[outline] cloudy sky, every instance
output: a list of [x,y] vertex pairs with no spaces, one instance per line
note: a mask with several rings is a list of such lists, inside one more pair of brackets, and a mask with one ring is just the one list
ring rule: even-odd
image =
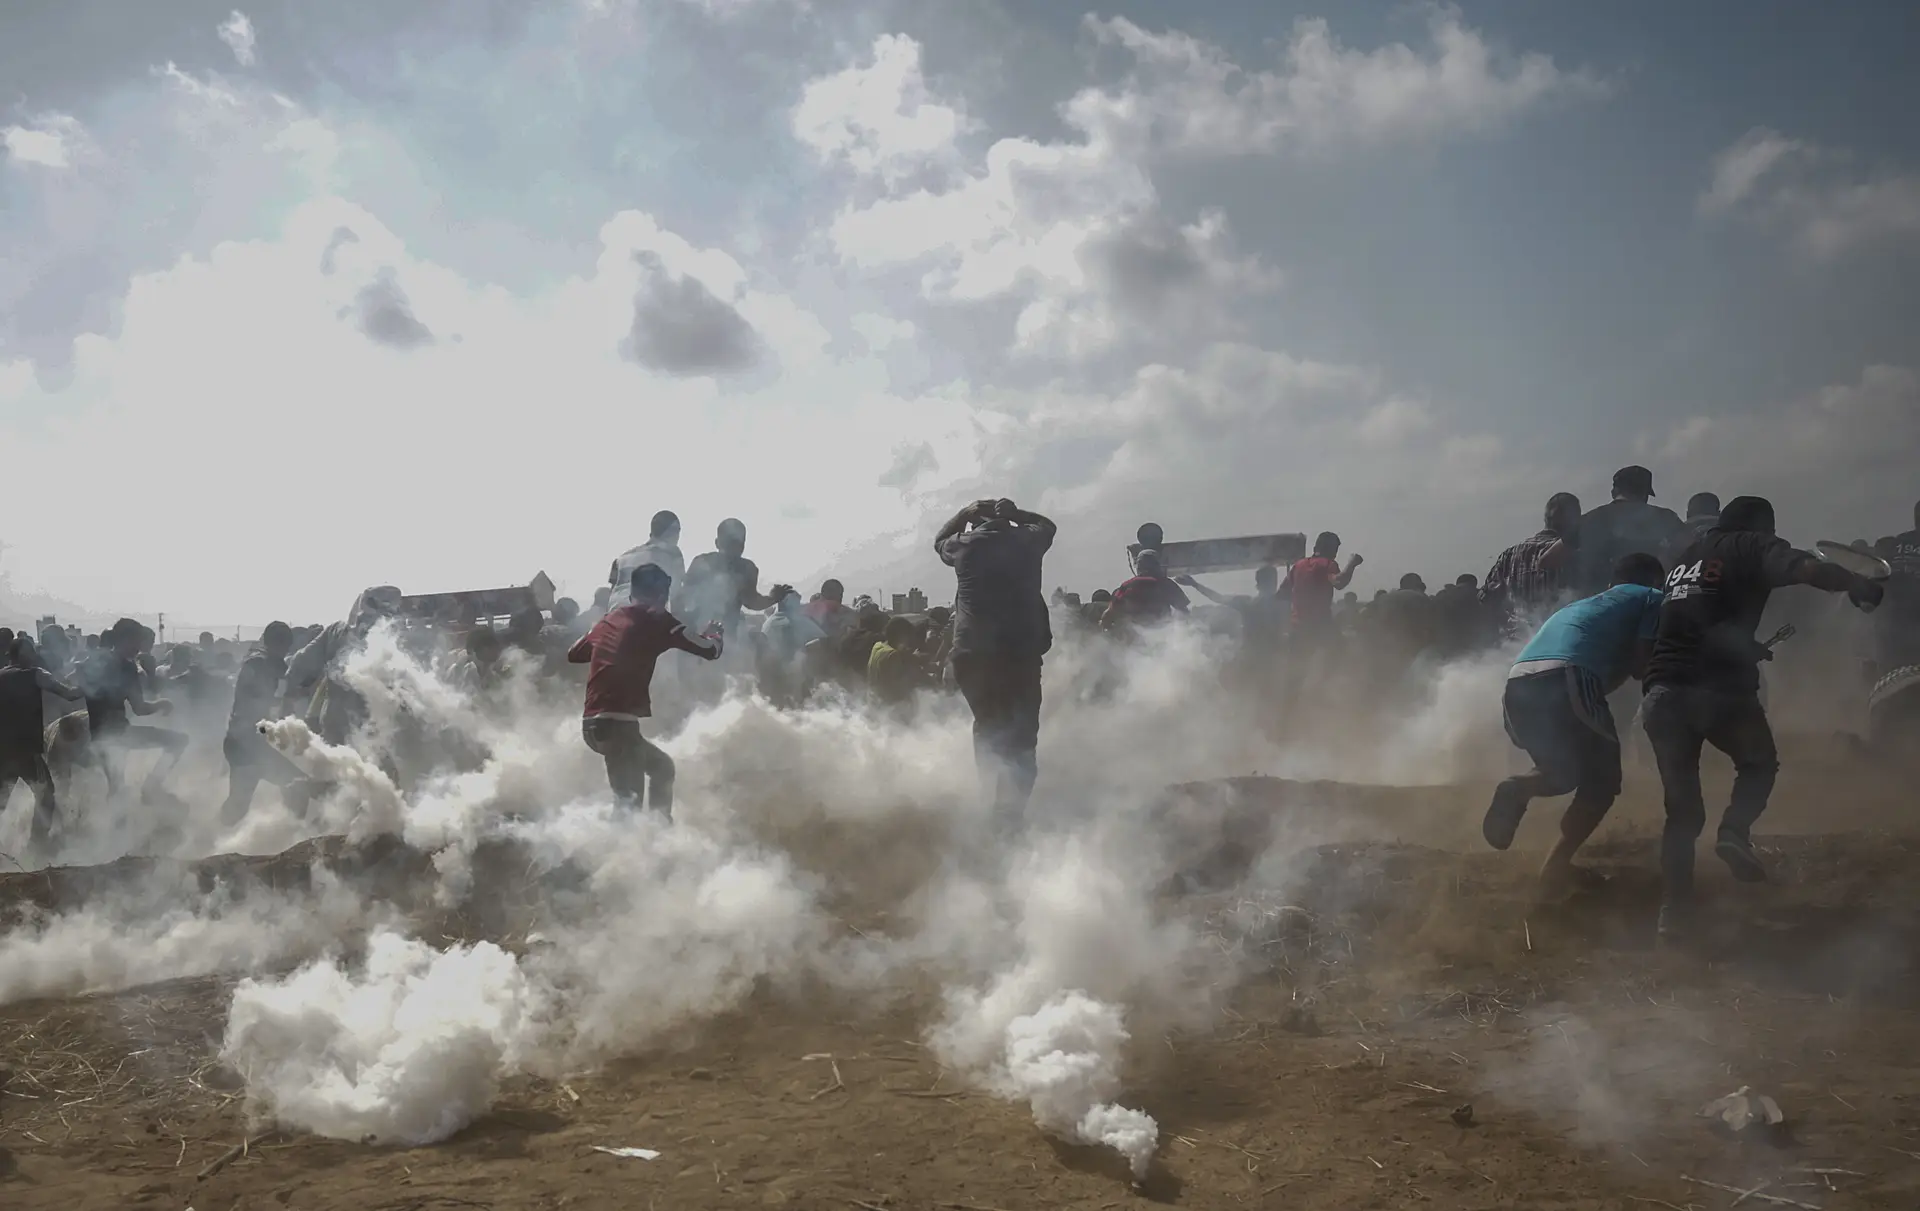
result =
[[1644,461],[1671,506],[1700,489],[1771,494],[1795,538],[1876,536],[1901,528],[1920,489],[1920,77],[1920,9],[1881,3],[1396,4],[1133,0],[1091,10],[1064,0],[337,0],[324,6],[283,0],[13,0],[0,24],[0,562],[17,610],[33,592],[107,611],[226,623],[335,618],[368,582],[424,591],[523,581],[541,568],[583,599],[657,508],[681,512],[691,553],[724,515],[743,517],[768,581],[840,573],[858,590],[949,589],[926,540],[961,501],[1009,494],[1063,523],[1048,581],[1090,591],[1122,575],[1121,546],[1146,518],[1178,537],[1334,528],[1368,558],[1372,582],[1481,570],[1564,487],[1597,504],[1615,466]]

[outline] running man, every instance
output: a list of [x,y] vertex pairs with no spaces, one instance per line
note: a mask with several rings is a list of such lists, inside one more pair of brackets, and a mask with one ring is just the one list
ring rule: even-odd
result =
[[45,722],[42,693],[70,701],[81,700],[82,692],[61,682],[41,666],[31,637],[20,633],[9,644],[6,667],[0,669],[0,805],[4,805],[16,782],[26,782],[35,800],[29,840],[36,852],[45,846],[57,813],[54,783],[45,756]]
[[582,726],[585,744],[604,758],[611,789],[622,803],[636,807],[642,802],[665,815],[671,816],[675,770],[671,757],[640,734],[640,721],[652,717],[651,684],[659,656],[670,650],[685,651],[710,661],[719,659],[724,648],[718,636],[692,636],[666,608],[672,584],[669,574],[650,562],[634,568],[630,575],[630,602],[611,611],[568,650],[568,661],[589,666]]
[[1755,635],[1773,590],[1799,584],[1845,594],[1859,607],[1872,610],[1884,596],[1880,585],[1791,545],[1776,535],[1774,507],[1764,498],[1743,496],[1726,503],[1716,526],[1684,549],[1671,571],[1645,684],[1647,691],[1642,714],[1663,783],[1666,816],[1661,849],[1663,888],[1658,931],[1667,938],[1685,932],[1693,912],[1695,845],[1707,819],[1699,773],[1703,744],[1711,744],[1733,760],[1735,775],[1730,801],[1717,830],[1715,852],[1740,882],[1765,882],[1766,870],[1752,846],[1750,831],[1766,808],[1778,769],[1777,750],[1760,694],[1759,664],[1772,653]]
[[1599,878],[1571,861],[1605,817],[1620,792],[1622,779],[1621,742],[1606,698],[1630,677],[1644,677],[1659,621],[1664,570],[1657,557],[1635,553],[1618,560],[1609,589],[1564,607],[1549,617],[1519,655],[1506,680],[1503,702],[1504,723],[1511,740],[1534,760],[1534,770],[1502,781],[1483,820],[1483,835],[1494,849],[1507,850],[1532,799],[1574,794],[1560,821],[1561,836],[1540,871],[1541,892],[1549,896],[1596,885]]

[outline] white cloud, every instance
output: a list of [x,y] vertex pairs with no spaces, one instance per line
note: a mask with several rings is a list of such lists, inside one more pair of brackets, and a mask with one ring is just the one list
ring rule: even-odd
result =
[[252,66],[256,61],[256,34],[250,19],[242,12],[235,10],[217,27],[217,33],[221,41],[227,45],[241,66]]
[[1120,83],[1084,88],[1059,108],[1072,137],[1056,141],[1006,136],[969,159],[957,142],[964,129],[963,106],[930,95],[914,40],[891,34],[876,41],[870,61],[808,83],[794,112],[795,135],[818,154],[883,181],[882,195],[844,207],[831,231],[841,259],[861,269],[915,268],[924,298],[941,304],[1013,303],[1011,346],[1017,353],[1087,360],[1124,346],[1147,353],[1240,335],[1241,301],[1278,285],[1274,269],[1236,251],[1225,215],[1206,211],[1185,221],[1167,213],[1153,171],[1164,154],[1228,156],[1422,138],[1490,129],[1554,97],[1596,94],[1603,86],[1587,72],[1563,70],[1541,54],[1502,57],[1449,9],[1432,17],[1430,54],[1396,44],[1366,53],[1339,46],[1323,21],[1301,22],[1278,70],[1246,71],[1215,46],[1177,32],[1153,34],[1122,18],[1087,20],[1096,41],[1126,50],[1134,66]]
[[[1018,305],[1010,343],[1020,352],[1082,358],[1101,354],[1128,337],[1169,342],[1231,330],[1227,308],[1243,292],[1271,288],[1276,278],[1252,259],[1235,256],[1224,216],[1209,212],[1184,225],[1166,216],[1147,169],[1103,144],[1002,138],[989,145],[978,163],[963,166],[936,186],[895,184],[876,200],[841,210],[830,233],[842,261],[861,269],[916,269],[923,295],[934,302],[966,304],[1012,301]],[[859,130],[897,129],[883,111],[887,105],[926,108],[922,84],[911,89],[870,89]],[[872,151],[875,166],[911,164],[902,147],[916,147],[923,158],[944,154],[950,146],[923,139],[876,144],[897,151],[889,158]],[[917,65],[918,49],[908,38],[889,39],[884,54]]]
[[1914,498],[1920,495],[1913,468],[1920,467],[1920,373],[1911,367],[1879,364],[1865,367],[1856,381],[1834,384],[1756,414],[1686,416],[1645,442],[1648,453],[1685,482],[1697,483],[1727,499],[1742,493],[1773,498],[1783,533],[1803,544],[1827,537],[1845,541],[1903,529]]
[[58,113],[38,115],[27,125],[11,125],[0,129],[0,146],[4,144],[9,160],[50,169],[65,169],[73,167],[86,143],[86,132],[76,118]]
[[1788,139],[1777,132],[1763,128],[1756,128],[1713,157],[1710,185],[1698,200],[1702,213],[1717,215],[1729,212],[1751,198],[1764,177],[1782,164],[1807,155],[1811,150],[1804,142]]
[[1258,154],[1293,147],[1320,149],[1426,139],[1493,129],[1553,99],[1601,95],[1607,85],[1590,71],[1562,69],[1544,54],[1502,55],[1448,7],[1434,10],[1429,27],[1431,46],[1425,53],[1398,42],[1366,52],[1341,45],[1324,19],[1300,20],[1275,70],[1252,70],[1234,62],[1223,49],[1178,31],[1151,32],[1122,17],[1085,19],[1087,28],[1101,44],[1122,48],[1133,58],[1132,70],[1118,87],[1090,87],[1077,94],[1062,110],[1068,121],[1093,139],[1145,150],[1214,155]]
[[1885,171],[1862,175],[1850,156],[1758,127],[1715,155],[1710,165],[1710,181],[1697,202],[1702,215],[1715,218],[1737,217],[1782,234],[1799,252],[1818,260],[1834,260],[1854,250],[1884,243],[1920,241],[1920,173]]
[[959,108],[932,99],[922,72],[920,45],[911,38],[888,34],[874,41],[872,64],[854,66],[808,82],[790,118],[796,137],[824,160],[842,160],[861,173],[897,176],[949,156],[968,123]]

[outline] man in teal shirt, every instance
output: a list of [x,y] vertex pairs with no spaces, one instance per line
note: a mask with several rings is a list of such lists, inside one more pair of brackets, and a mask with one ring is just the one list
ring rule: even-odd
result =
[[1609,589],[1569,605],[1550,616],[1521,652],[1508,676],[1503,701],[1504,722],[1511,740],[1533,758],[1535,770],[1506,779],[1497,788],[1483,822],[1483,834],[1494,849],[1508,849],[1531,799],[1574,794],[1561,820],[1561,836],[1540,872],[1543,891],[1564,892],[1597,879],[1571,862],[1576,851],[1593,834],[1620,792],[1622,775],[1620,743],[1606,698],[1630,676],[1642,676],[1658,623],[1665,571],[1657,557],[1632,553],[1616,562]]

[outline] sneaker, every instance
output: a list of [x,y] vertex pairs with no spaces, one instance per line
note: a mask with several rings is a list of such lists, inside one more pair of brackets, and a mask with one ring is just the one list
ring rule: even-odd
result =
[[1743,883],[1763,883],[1767,881],[1766,869],[1748,839],[1730,831],[1723,830],[1718,834],[1714,852],[1727,866],[1736,880]]
[[1511,846],[1530,800],[1521,788],[1510,782],[1503,782],[1496,788],[1490,805],[1483,819],[1483,836],[1492,848],[1503,851]]
[[1692,934],[1696,918],[1694,906],[1691,902],[1663,900],[1660,906],[1656,926],[1657,940],[1663,944],[1673,944],[1684,940]]

